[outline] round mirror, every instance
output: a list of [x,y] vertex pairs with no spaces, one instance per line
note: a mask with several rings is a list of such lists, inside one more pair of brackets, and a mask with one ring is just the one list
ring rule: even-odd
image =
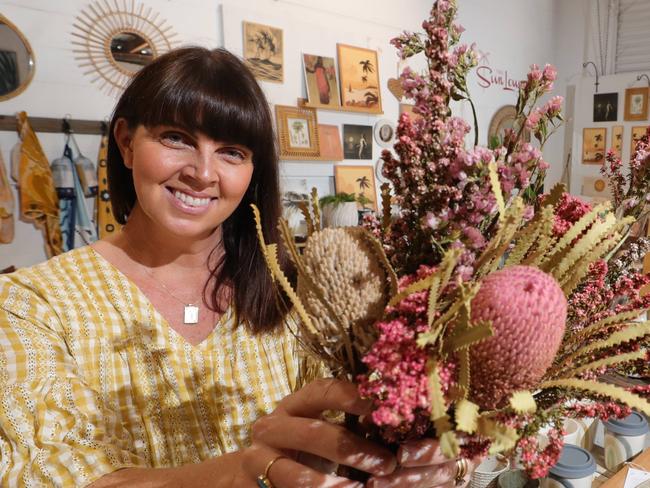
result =
[[113,60],[118,67],[129,74],[133,74],[153,60],[155,56],[155,52],[152,44],[140,34],[134,32],[122,31],[112,36],[110,40],[110,50]]
[[22,92],[30,82],[33,76],[35,66],[33,53],[31,48],[25,37],[7,18],[0,14],[0,100],[5,100],[16,96]]

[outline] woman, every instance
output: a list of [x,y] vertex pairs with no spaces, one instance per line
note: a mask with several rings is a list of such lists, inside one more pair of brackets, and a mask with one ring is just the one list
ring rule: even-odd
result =
[[255,203],[261,210],[266,242],[277,242],[276,221],[280,214],[277,158],[269,109],[253,76],[238,59],[222,49],[183,48],[166,54],[140,71],[117,103],[111,124],[108,159],[108,174],[114,212],[123,232],[0,279],[0,485],[5,486],[93,486],[282,487],[355,486],[359,484],[314,468],[319,463],[304,460],[322,458],[372,473],[369,486],[431,486],[448,482],[467,466],[442,459],[435,443],[428,441],[404,446],[398,454],[402,467],[389,451],[319,418],[325,409],[364,415],[369,407],[351,384],[319,379],[301,388],[301,360],[259,251],[250,204]]

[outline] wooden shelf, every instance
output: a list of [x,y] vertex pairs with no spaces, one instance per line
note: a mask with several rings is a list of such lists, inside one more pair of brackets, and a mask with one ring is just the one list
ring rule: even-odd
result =
[[305,98],[298,98],[297,103],[298,107],[310,108],[318,110],[333,111],[340,112],[357,113],[361,113],[369,115],[383,115],[384,111],[373,111],[359,107],[360,108],[352,107],[327,107],[310,105]]

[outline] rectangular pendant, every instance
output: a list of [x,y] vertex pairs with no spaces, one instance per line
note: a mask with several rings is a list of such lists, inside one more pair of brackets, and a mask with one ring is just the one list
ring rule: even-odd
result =
[[199,307],[191,304],[184,307],[184,321],[183,319],[184,324],[194,324],[198,323]]

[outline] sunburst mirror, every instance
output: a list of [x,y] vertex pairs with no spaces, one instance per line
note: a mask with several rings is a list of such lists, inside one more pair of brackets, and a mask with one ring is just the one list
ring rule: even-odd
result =
[[104,0],[92,3],[77,16],[73,31],[76,59],[86,75],[92,76],[92,82],[99,82],[102,89],[106,89],[109,93],[123,89],[134,74],[156,57],[171,49],[175,43],[173,39],[176,34],[172,32],[172,27],[150,8],[133,0],[112,0]]

